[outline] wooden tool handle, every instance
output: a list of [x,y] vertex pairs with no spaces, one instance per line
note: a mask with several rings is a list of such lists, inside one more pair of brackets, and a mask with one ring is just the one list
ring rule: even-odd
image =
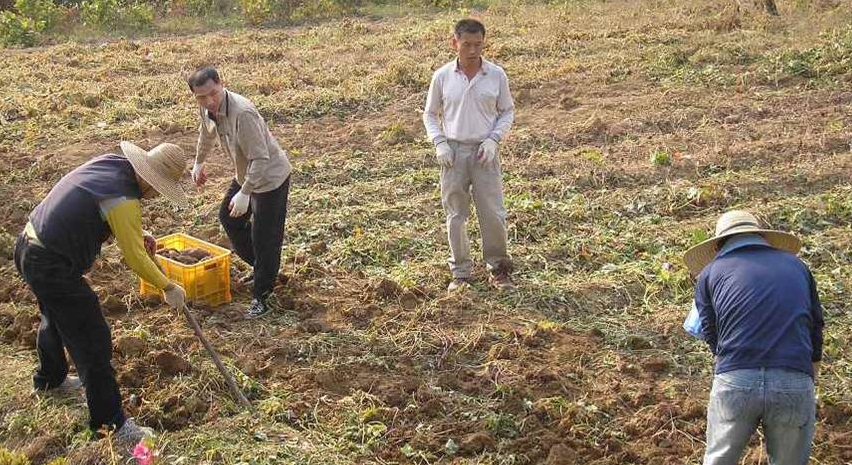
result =
[[222,362],[218,354],[204,335],[198,323],[190,311],[188,305],[182,307],[183,312],[196,335],[200,340],[212,358],[215,365],[224,378],[233,396],[241,405],[250,410],[253,410],[253,407],[237,385],[233,378]]

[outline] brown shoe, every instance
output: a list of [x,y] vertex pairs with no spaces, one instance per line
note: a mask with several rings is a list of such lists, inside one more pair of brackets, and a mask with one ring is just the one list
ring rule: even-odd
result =
[[498,272],[491,275],[490,281],[493,287],[500,291],[511,291],[516,289],[516,286],[512,280],[510,274],[507,272]]
[[468,288],[472,285],[471,278],[460,278],[456,277],[449,284],[447,288],[449,292],[452,292]]

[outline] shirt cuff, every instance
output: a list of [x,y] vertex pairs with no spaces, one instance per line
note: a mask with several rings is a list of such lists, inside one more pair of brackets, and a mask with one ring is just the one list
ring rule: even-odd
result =
[[433,140],[433,144],[436,146],[443,142],[447,142],[447,138],[445,136],[441,135],[442,136],[436,136]]
[[196,151],[196,155],[193,161],[195,165],[196,164],[203,164],[206,160],[212,147],[197,147]]
[[245,195],[249,196],[251,195],[254,188],[253,184],[252,184],[247,181],[246,180],[241,187],[240,192]]

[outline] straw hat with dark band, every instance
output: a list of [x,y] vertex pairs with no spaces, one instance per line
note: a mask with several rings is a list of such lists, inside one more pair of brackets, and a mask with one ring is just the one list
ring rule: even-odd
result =
[[707,264],[715,258],[718,252],[717,247],[719,241],[737,234],[750,233],[759,234],[774,248],[797,254],[802,245],[801,241],[791,234],[780,231],[761,228],[757,218],[745,211],[734,210],[725,213],[717,220],[715,231],[715,236],[689,249],[684,256],[684,260],[692,275],[697,276]]
[[129,142],[123,140],[120,144],[122,151],[132,165],[136,173],[155,190],[179,208],[188,206],[187,198],[179,182],[185,171],[188,158],[184,151],[177,145],[166,143],[161,144],[148,152]]

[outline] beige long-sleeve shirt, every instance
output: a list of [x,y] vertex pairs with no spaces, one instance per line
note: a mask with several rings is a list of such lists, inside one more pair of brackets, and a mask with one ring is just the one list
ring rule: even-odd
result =
[[224,98],[216,115],[210,115],[208,111],[199,106],[200,124],[196,158],[195,163],[203,163],[212,149],[217,138],[226,154],[230,157],[235,168],[237,181],[241,186],[241,191],[245,194],[268,192],[281,186],[289,176],[292,169],[287,154],[278,144],[264,120],[250,101],[244,97],[224,89]]
[[478,143],[490,137],[499,143],[509,130],[514,120],[514,105],[505,71],[500,67],[482,58],[481,69],[471,81],[459,66],[456,59],[439,68],[433,75],[427,97],[423,120],[429,139],[436,144],[449,139],[464,143]]

